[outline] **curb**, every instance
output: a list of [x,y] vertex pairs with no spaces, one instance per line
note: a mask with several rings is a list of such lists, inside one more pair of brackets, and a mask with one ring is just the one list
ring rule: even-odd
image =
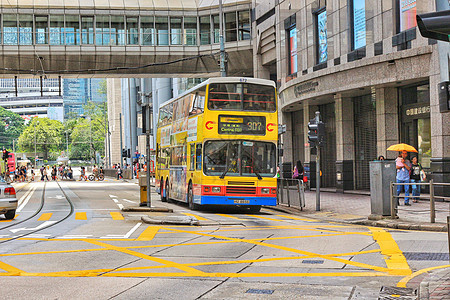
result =
[[420,231],[447,232],[447,224],[443,223],[417,223],[407,222],[403,220],[397,219],[390,219],[381,217],[374,220],[368,218],[375,218],[372,216],[366,217],[361,215],[361,219],[346,220],[335,218],[328,218],[321,216],[313,215],[306,213],[300,209],[295,207],[273,206],[263,206],[265,208],[290,214],[301,215],[301,216],[319,220],[324,221],[338,222],[347,224],[368,226],[377,227],[381,227],[393,229],[411,230]]
[[162,212],[173,213],[173,209],[162,207],[126,207],[122,208],[123,213],[124,212]]
[[190,216],[174,216],[170,217],[168,216],[162,219],[163,218],[159,219],[151,218],[146,216],[144,216],[140,218],[144,223],[156,225],[183,225],[198,226],[200,225],[199,221],[195,218]]

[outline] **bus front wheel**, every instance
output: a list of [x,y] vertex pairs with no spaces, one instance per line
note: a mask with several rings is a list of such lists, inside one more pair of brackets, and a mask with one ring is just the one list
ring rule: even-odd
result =
[[261,205],[252,205],[254,206],[250,206],[248,207],[251,213],[256,213],[260,212],[261,208]]
[[194,199],[192,184],[190,181],[188,189],[188,200],[189,208],[192,210],[197,210],[199,209],[199,205],[194,203],[193,201]]

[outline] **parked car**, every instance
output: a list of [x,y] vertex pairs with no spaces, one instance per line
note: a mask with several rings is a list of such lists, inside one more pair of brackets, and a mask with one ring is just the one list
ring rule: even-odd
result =
[[3,177],[0,177],[0,214],[4,214],[5,218],[8,220],[14,219],[16,211],[18,204],[18,200],[16,197],[16,192],[13,186],[5,181]]

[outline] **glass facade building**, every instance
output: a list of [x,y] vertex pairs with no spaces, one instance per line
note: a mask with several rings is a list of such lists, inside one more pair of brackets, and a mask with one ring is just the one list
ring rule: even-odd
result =
[[64,110],[64,114],[66,119],[74,116],[78,116],[84,113],[83,105],[85,105],[90,101],[98,103],[106,102],[106,94],[101,93],[101,83],[106,79],[86,78],[82,78],[80,79],[63,79],[63,88]]

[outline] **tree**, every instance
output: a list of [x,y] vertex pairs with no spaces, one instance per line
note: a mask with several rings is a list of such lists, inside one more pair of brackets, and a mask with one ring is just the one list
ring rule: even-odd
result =
[[28,126],[19,137],[19,146],[22,151],[27,152],[35,152],[35,139],[36,141],[36,152],[44,152],[44,159],[47,160],[50,152],[58,152],[62,150],[64,130],[63,124],[59,121],[46,118],[40,118],[34,117]]
[[4,148],[12,150],[13,146],[13,141],[19,137],[23,131],[25,127],[24,123],[24,119],[17,114],[0,107],[0,148]]

